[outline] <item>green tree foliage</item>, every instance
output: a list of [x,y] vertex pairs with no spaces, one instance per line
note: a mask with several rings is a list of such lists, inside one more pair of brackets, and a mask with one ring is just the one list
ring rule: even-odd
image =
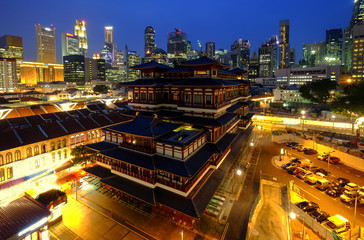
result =
[[331,92],[336,89],[337,85],[338,86],[336,82],[329,79],[321,79],[323,80],[318,80],[314,82],[310,82],[305,84],[299,88],[299,91],[302,97],[309,100],[314,103],[322,104],[327,102],[332,99],[332,95]]
[[344,89],[343,94],[335,98],[331,105],[331,110],[335,112],[337,112],[349,117],[353,117],[357,115],[356,117],[360,116],[364,116],[364,83],[361,83],[357,84],[348,84]]
[[89,162],[93,162],[95,157],[95,152],[91,150],[85,146],[83,145],[79,145],[81,146],[77,146],[71,150],[71,156],[73,156],[72,160],[71,161],[72,165],[76,165],[79,164],[84,165],[88,163]]
[[109,87],[105,85],[96,85],[93,89],[94,92],[97,93],[104,93],[108,91],[109,89]]

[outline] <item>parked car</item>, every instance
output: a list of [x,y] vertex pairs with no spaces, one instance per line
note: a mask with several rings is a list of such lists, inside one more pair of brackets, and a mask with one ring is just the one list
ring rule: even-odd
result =
[[298,145],[294,145],[293,144],[292,149],[296,149],[302,146],[303,147],[301,144],[296,144]]
[[311,171],[311,172],[316,173],[316,170],[319,168],[317,166],[309,165],[305,166],[302,167],[305,169]]
[[290,167],[293,166],[291,167],[298,165],[296,163],[288,162],[290,163],[283,164],[281,167],[281,168],[286,170]]
[[325,175],[326,176],[330,174],[330,171],[326,170],[328,169],[321,168],[317,168],[315,172],[317,173],[315,174],[320,173],[321,173]]
[[364,187],[362,187],[358,190],[358,194],[359,196],[357,197],[362,198],[364,197]]
[[322,223],[322,222],[327,220],[328,216],[329,217],[331,216],[327,213],[319,209],[317,210],[316,210],[310,213],[310,216],[314,218],[317,222]]
[[300,161],[299,166],[303,167],[308,166],[313,166],[312,161],[311,161],[308,159],[300,159]]
[[351,191],[345,190],[343,194],[340,196],[340,200],[343,202],[350,204],[354,203],[356,197],[358,196],[358,192],[356,191]]
[[305,148],[303,145],[300,145],[296,148],[295,148],[297,151],[302,152],[306,149]]
[[349,180],[345,178],[340,178],[342,177],[338,178],[335,180],[334,179],[333,185],[337,185],[343,187],[349,183],[350,183],[350,180]]
[[297,158],[294,159],[289,162],[296,163],[300,164],[301,163],[301,159]]
[[318,204],[317,204],[313,202],[307,201],[302,201],[304,202],[297,203],[296,206],[303,210],[305,212],[309,213],[318,209],[319,208]]
[[317,159],[322,160],[322,161],[327,159],[329,156],[329,154],[324,153],[322,154],[317,156]]
[[296,142],[290,142],[286,143],[287,148],[288,147],[292,147],[296,145],[298,145],[298,143]]
[[304,154],[308,155],[312,155],[317,154],[317,151],[313,149],[309,148],[307,148],[304,150]]
[[343,233],[349,230],[350,228],[350,222],[345,218],[340,215],[336,215],[334,216],[328,217],[326,222],[323,225],[331,231],[334,231],[338,233]]
[[326,194],[333,197],[337,197],[341,196],[344,191],[344,188],[340,186],[332,186],[326,190]]
[[345,190],[349,191],[350,192],[354,192],[355,190],[355,192],[359,190],[359,186],[356,184],[351,182],[349,183],[344,186]]
[[297,173],[297,177],[304,180],[306,177],[312,175],[313,173],[307,170],[305,170],[303,171],[298,174]]
[[324,191],[325,190],[331,186],[331,182],[325,178],[321,178],[323,179],[318,179],[316,182],[316,188],[317,188]]
[[287,171],[289,174],[296,175],[305,170],[299,167],[291,167],[293,168],[289,168]]
[[320,173],[316,173],[306,177],[305,180],[307,183],[312,184],[316,184],[317,180],[322,179],[326,177],[324,174]]
[[336,164],[340,162],[340,158],[333,156],[331,156],[327,158],[326,157],[325,161],[329,161],[329,163],[334,164]]

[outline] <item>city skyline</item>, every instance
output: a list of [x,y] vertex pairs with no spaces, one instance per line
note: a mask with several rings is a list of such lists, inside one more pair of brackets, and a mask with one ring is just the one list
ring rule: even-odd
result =
[[[201,1],[190,5],[176,7],[175,5],[165,1],[150,6],[128,2],[121,4],[115,2],[114,5],[121,7],[109,8],[108,6],[91,1],[86,7],[83,1],[76,3],[74,7],[80,11],[70,13],[66,12],[67,2],[55,3],[53,8],[57,10],[57,14],[53,13],[41,5],[37,10],[29,12],[30,3],[21,0],[19,6],[19,20],[11,21],[0,30],[0,35],[10,34],[23,37],[24,45],[24,59],[31,61],[36,60],[34,24],[49,26],[53,24],[56,28],[57,62],[61,63],[61,32],[73,32],[73,27],[76,19],[85,20],[88,33],[89,49],[89,55],[99,52],[104,42],[104,26],[114,26],[114,40],[122,50],[127,44],[129,49],[134,50],[143,56],[144,44],[144,28],[150,24],[156,30],[156,43],[158,48],[167,49],[167,33],[171,32],[174,28],[178,28],[187,33],[194,49],[197,49],[197,39],[203,44],[212,41],[216,43],[216,49],[224,48],[229,50],[234,41],[240,38],[250,41],[252,47],[251,54],[259,48],[260,44],[273,35],[279,35],[279,21],[283,19],[290,19],[290,42],[291,48],[296,48],[297,59],[302,59],[302,44],[307,43],[325,41],[325,30],[336,28],[345,28],[349,23],[352,13],[353,1],[322,1],[318,3],[311,0],[289,5],[289,1],[281,0],[279,4],[265,1],[253,2],[244,4],[231,0],[222,6],[216,1],[210,1],[208,5]],[[174,11],[185,12],[187,17],[175,18],[172,22],[168,20]],[[3,19],[11,19],[6,11],[2,16]],[[4,7],[11,6],[11,2],[5,2]],[[295,9],[308,9],[305,11],[292,11]],[[211,18],[210,14],[212,10],[216,18]],[[135,11],[123,10],[119,9],[135,9]],[[241,4],[241,8],[230,6],[237,6]],[[206,11],[201,12],[202,6]],[[106,7],[108,11],[102,11]],[[261,8],[263,2],[265,7]],[[250,10],[244,11],[247,7]],[[214,11],[219,8],[219,12]]]

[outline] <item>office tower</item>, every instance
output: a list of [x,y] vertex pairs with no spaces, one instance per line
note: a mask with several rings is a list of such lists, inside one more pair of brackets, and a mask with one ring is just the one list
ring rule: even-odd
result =
[[353,38],[352,67],[352,77],[355,83],[356,82],[363,82],[364,80],[364,28],[364,23],[362,24],[357,24],[353,26]]
[[276,63],[277,55],[277,49],[278,43],[277,36],[272,36],[272,37],[273,38],[267,39],[266,43],[262,43],[260,48],[259,49],[259,77],[264,77],[273,76],[277,66],[277,61]]
[[302,51],[303,65],[309,66],[310,67],[324,63],[324,61],[326,53],[326,44],[323,42],[319,42],[315,43],[304,43],[303,46]]
[[214,59],[215,57],[215,42],[207,42],[206,45],[206,56],[209,58]]
[[289,66],[294,66],[296,62],[296,49],[294,48],[290,48],[289,64]]
[[145,47],[144,51],[145,57],[145,62],[149,62],[151,60],[151,56],[152,52],[156,49],[155,38],[155,31],[152,26],[147,26],[145,29],[144,33]]
[[279,65],[278,63],[279,69],[288,68],[289,66],[290,53],[289,34],[289,20],[282,20],[280,21],[279,32]]
[[80,53],[79,42],[79,38],[73,34],[69,33],[62,33],[62,56],[75,55],[79,55]]
[[138,70],[132,69],[129,67],[135,66],[140,64],[140,55],[138,54],[134,51],[127,51],[127,80],[129,81],[137,79],[140,77],[140,71]]
[[345,67],[346,71],[350,71],[352,66],[352,44],[353,46],[352,37],[352,30],[351,26],[347,26],[346,28],[345,26],[344,32],[343,51],[343,55],[342,64]]
[[86,29],[86,23],[87,22],[83,21],[76,20],[76,24],[74,28],[74,35],[78,36],[79,40],[79,46],[81,54],[85,56],[83,57],[87,57],[88,53],[88,43]]
[[22,37],[15,36],[9,35],[5,35],[0,38],[0,58],[12,58],[16,59],[17,65],[17,79],[20,79],[20,64],[23,60],[23,44]]
[[156,48],[152,53],[151,58],[152,60],[161,64],[167,64],[168,60],[167,62],[167,54],[164,50],[160,48]]
[[181,32],[181,29],[175,29],[175,32],[169,33],[168,32],[167,39],[167,50],[168,54],[171,54],[175,56],[185,56],[187,53],[189,46],[188,47],[189,44],[187,38],[187,34],[183,32]]
[[350,24],[352,26],[353,26],[359,23],[363,23],[364,21],[364,0],[354,0],[354,3],[352,17]]
[[9,92],[13,92],[15,88],[16,89],[18,85],[17,74],[17,64],[16,59],[12,58],[1,58],[0,56],[0,92],[4,93]]
[[86,82],[90,82],[92,80],[100,80],[105,81],[106,77],[105,72],[105,59],[100,59],[86,58],[82,55],[70,55],[63,58],[64,64],[64,80],[68,82],[75,82],[79,86],[83,86]]
[[20,82],[26,86],[33,86],[39,83],[44,82],[51,82],[64,81],[64,68],[63,64],[54,64],[35,62],[29,62],[23,61],[25,62],[21,62],[20,67],[21,75]]
[[251,82],[255,82],[255,79],[259,77],[259,59],[256,52],[254,51],[252,58],[250,59],[249,66],[249,73],[248,78]]
[[342,30],[343,29],[340,28],[336,29],[326,30],[326,55],[325,59],[327,64],[332,65],[339,65],[341,64],[342,54],[342,47],[343,35]]
[[241,68],[247,70],[249,65],[250,55],[250,45],[249,40],[237,39],[239,40],[234,41],[233,45],[231,47],[230,57],[231,61],[231,67],[234,68]]
[[113,65],[114,59],[114,45],[110,43],[107,43],[105,42],[104,48],[100,50],[100,58],[104,59],[107,64],[112,65]]
[[113,44],[113,26],[105,26],[105,43]]
[[39,24],[35,25],[36,33],[36,38],[37,56],[37,60],[38,62],[47,63],[57,63],[56,56],[56,46],[55,29],[53,25],[52,24],[50,28],[48,27],[44,27]]

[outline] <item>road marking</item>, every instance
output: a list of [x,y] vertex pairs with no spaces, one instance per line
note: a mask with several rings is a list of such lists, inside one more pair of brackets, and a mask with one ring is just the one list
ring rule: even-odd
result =
[[360,214],[363,218],[364,216],[363,214]]
[[335,201],[337,201],[337,199],[335,198],[332,199]]
[[223,233],[220,239],[223,240],[224,240],[229,226],[229,222],[227,222],[223,231]]
[[343,205],[346,207],[350,209],[351,209],[351,207],[347,205]]

